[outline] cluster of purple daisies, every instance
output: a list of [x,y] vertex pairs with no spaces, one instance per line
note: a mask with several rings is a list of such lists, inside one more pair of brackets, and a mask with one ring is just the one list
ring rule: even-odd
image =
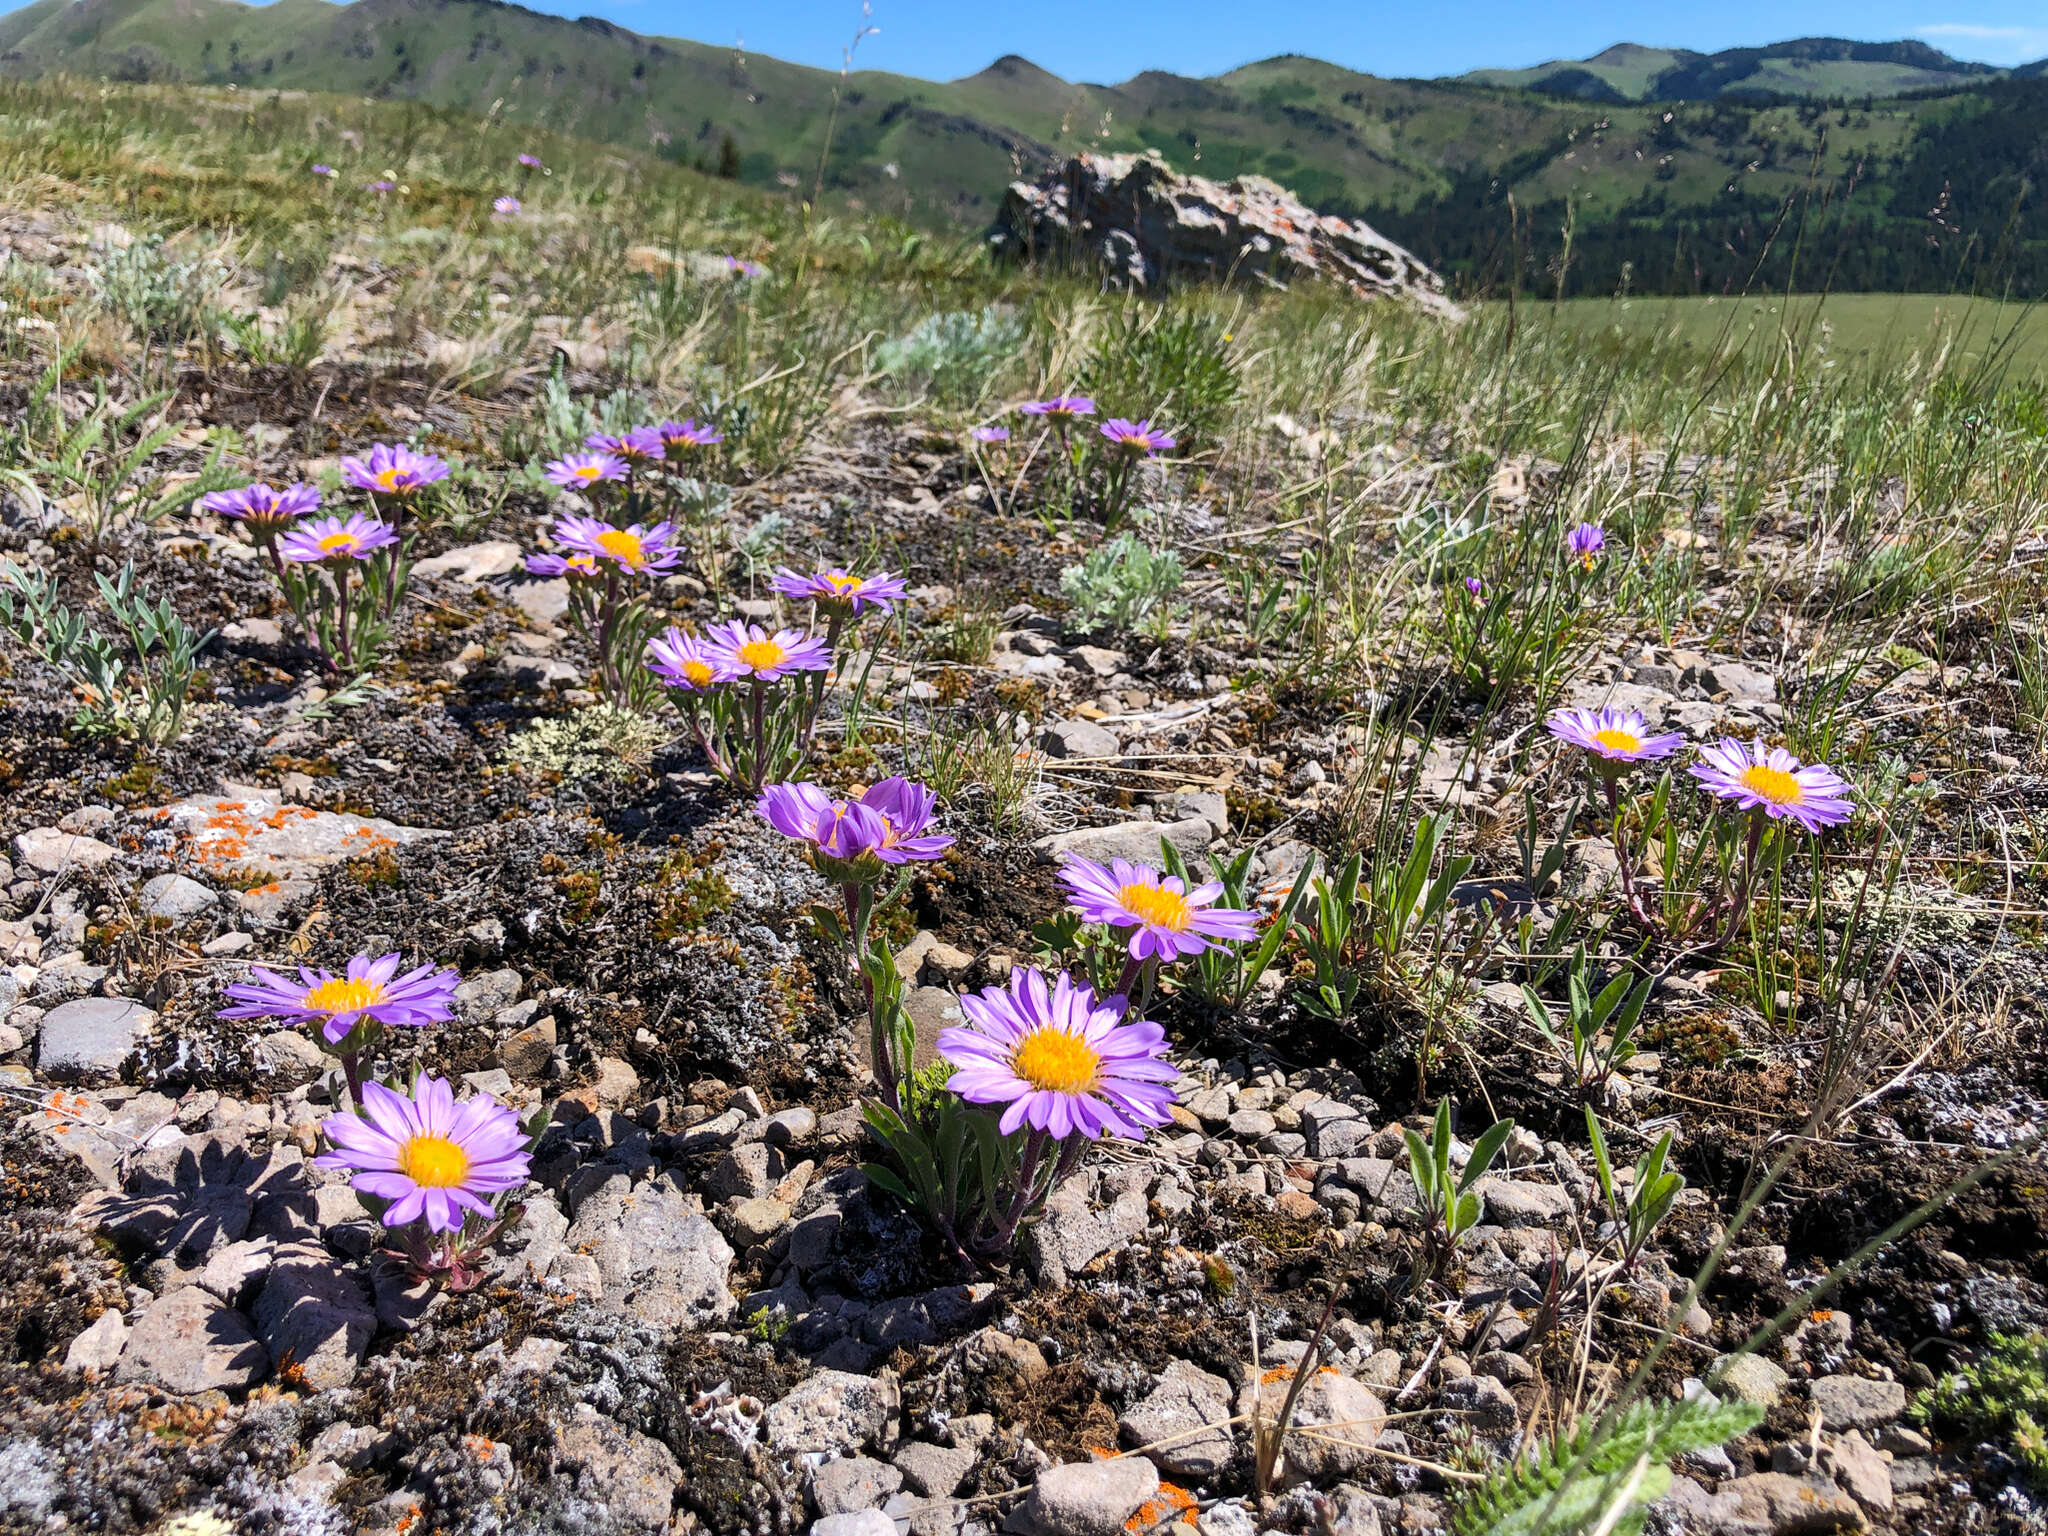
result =
[[[1056,1141],[1111,1135],[1136,1139],[1169,1122],[1176,1071],[1165,1061],[1166,1039],[1158,1024],[1132,1017],[1126,990],[1104,997],[1064,972],[1050,978],[1037,968],[1022,967],[1006,983],[959,999],[968,1023],[940,1032],[937,1050],[955,1068],[946,1086],[968,1103],[1000,1110],[999,1130],[1006,1135],[1022,1129]],[[777,831],[806,847],[814,863],[830,879],[873,883],[891,866],[939,858],[954,839],[932,831],[937,799],[929,789],[899,777],[885,780],[848,799],[835,799],[814,783],[771,784],[760,796],[757,811]],[[1108,865],[1077,857],[1068,860],[1059,876],[1081,918],[1112,930],[1135,965],[1170,963],[1255,935],[1257,914],[1216,905],[1224,889],[1217,881],[1195,887],[1151,867],[1114,860]]]
[[422,1075],[407,1089],[360,1077],[358,1062],[386,1028],[422,1028],[452,1020],[460,976],[429,964],[401,974],[399,954],[350,959],[342,974],[302,967],[295,979],[258,964],[250,981],[223,989],[235,1005],[221,1010],[222,1019],[277,1019],[313,1027],[321,1046],[342,1058],[354,1102],[351,1111],[337,1111],[323,1125],[332,1150],[315,1159],[320,1167],[350,1172],[352,1188],[382,1205],[381,1220],[390,1229],[416,1227],[439,1240],[433,1253],[422,1240],[406,1246],[421,1268],[452,1276],[466,1275],[475,1252],[489,1237],[464,1234],[473,1215],[492,1225],[502,1219],[502,1199],[528,1180],[530,1140],[515,1111],[485,1095],[458,1102],[445,1079]]
[[[1704,746],[1688,771],[1709,794],[1730,802],[1739,810],[1795,823],[1811,834],[1848,822],[1853,810],[1850,785],[1824,764],[1804,764],[1786,749],[1725,736],[1717,743]],[[1639,710],[1611,707],[1563,710],[1547,722],[1554,736],[1587,753],[1603,779],[1616,779],[1637,764],[1669,758],[1687,744],[1682,732],[1653,733]]]
[[622,433],[592,433],[586,437],[583,450],[570,452],[544,466],[547,480],[561,489],[592,493],[630,486],[635,474],[659,464],[676,462],[723,442],[723,433],[692,418],[636,427]]
[[[212,493],[200,499],[204,510],[242,522],[275,562],[311,565],[358,561],[399,542],[398,526],[373,514],[315,517],[323,502],[318,488],[301,482],[280,490],[259,482],[238,489]],[[402,513],[404,504],[426,487],[448,478],[447,462],[404,445],[378,443],[366,457],[345,457],[339,466],[344,484],[369,493],[374,508]]]
[[[1147,458],[1176,448],[1176,438],[1154,427],[1149,419],[1110,418],[1102,423],[1097,431],[1112,449],[1133,459]],[[1098,412],[1093,398],[1077,394],[1064,394],[1025,403],[1020,408],[1022,414],[1039,419],[1062,434]],[[987,444],[1007,442],[1010,436],[1008,427],[990,426],[975,429],[975,440]]]

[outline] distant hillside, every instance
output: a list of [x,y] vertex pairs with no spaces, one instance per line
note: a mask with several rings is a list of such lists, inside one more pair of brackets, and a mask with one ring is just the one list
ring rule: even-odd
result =
[[[1179,169],[1210,175],[1266,174],[1323,210],[1365,217],[1469,288],[1517,281],[1545,292],[1734,291],[1752,282],[1943,290],[1965,280],[2048,294],[2048,226],[2033,206],[2048,129],[2048,83],[2041,65],[2002,74],[1915,43],[1859,44],[1821,38],[1709,55],[1620,44],[1587,61],[1449,80],[1386,80],[1299,55],[1266,59],[1205,80],[1150,71],[1112,87],[1069,83],[1014,55],[951,83],[862,70],[848,79],[824,158],[837,75],[731,49],[639,35],[602,21],[564,19],[489,0],[280,0],[259,9],[225,0],[42,0],[0,19],[0,69],[412,99],[661,153],[790,196],[809,197],[819,182],[833,207],[886,212],[929,227],[979,233],[1010,182],[1080,150],[1156,150]],[[338,141],[334,162],[368,178],[385,166],[354,167]]]
[[1890,97],[1922,90],[1953,88],[2004,73],[1988,65],[1960,61],[1922,42],[1861,43],[1839,38],[1804,38],[1753,48],[1732,49],[1709,54],[1620,43],[1587,60],[1559,60],[1524,69],[1480,69],[1461,77],[1475,83],[1526,89],[1579,100],[1612,102],[1691,101],[1721,96]]

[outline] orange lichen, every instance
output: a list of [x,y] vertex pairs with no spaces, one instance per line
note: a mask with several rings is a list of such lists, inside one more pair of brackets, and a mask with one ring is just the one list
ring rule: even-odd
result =
[[1184,1489],[1162,1479],[1157,1493],[1141,1505],[1125,1523],[1124,1529],[1139,1535],[1171,1523],[1194,1512],[1198,1507],[1198,1501]]

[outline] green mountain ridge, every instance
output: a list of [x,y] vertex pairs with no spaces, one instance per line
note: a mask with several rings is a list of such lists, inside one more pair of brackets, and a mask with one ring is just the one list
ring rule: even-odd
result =
[[[1751,283],[1947,289],[1963,272],[2029,293],[2048,291],[2048,226],[2031,207],[2031,188],[2048,179],[2048,82],[2040,65],[2007,72],[1959,62],[1921,43],[1866,44],[1819,38],[1708,55],[1622,43],[1588,60],[1433,81],[1388,79],[1289,54],[1202,79],[1149,70],[1113,86],[1068,82],[1015,55],[949,83],[865,70],[848,77],[705,43],[642,36],[608,22],[543,14],[494,0],[279,0],[261,9],[226,0],[42,0],[0,18],[0,71],[402,98],[655,152],[762,187],[935,228],[977,233],[989,224],[1007,184],[1077,151],[1156,151],[1178,169],[1217,177],[1266,174],[1322,210],[1364,217],[1472,290],[1514,281],[1549,291],[1734,291]],[[1676,81],[1700,92],[1681,101],[1648,100]],[[1797,95],[1756,94],[1766,79],[1799,85]]]

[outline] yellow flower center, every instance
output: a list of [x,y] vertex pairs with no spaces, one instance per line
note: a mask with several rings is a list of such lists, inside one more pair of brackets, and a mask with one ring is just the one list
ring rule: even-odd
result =
[[582,572],[595,572],[596,567],[594,558],[586,554],[579,554],[568,556],[564,564],[571,570]]
[[575,467],[574,472],[578,477],[588,481],[598,480],[603,474],[603,466],[595,464],[586,464]]
[[608,555],[629,566],[637,566],[643,563],[644,557],[640,538],[631,532],[612,529],[597,536],[595,542]]
[[714,673],[709,664],[698,660],[684,661],[681,669],[683,674],[692,685],[699,688],[709,687],[714,678]]
[[1604,729],[1593,732],[1593,739],[1603,747],[1611,751],[1626,753],[1638,751],[1642,746],[1642,740],[1633,733],[1618,729]]
[[1095,1085],[1100,1062],[1097,1052],[1081,1037],[1055,1028],[1047,1027],[1032,1031],[1020,1043],[1011,1062],[1015,1074],[1038,1089],[1071,1094],[1088,1090]]
[[1740,780],[1747,788],[1772,804],[1781,805],[1796,805],[1803,802],[1805,791],[1793,772],[1762,765],[1753,765],[1741,770]]
[[837,592],[843,595],[861,588],[864,584],[863,579],[858,577],[826,573],[823,579]]
[[757,672],[770,670],[779,665],[786,659],[787,651],[775,640],[763,639],[748,642],[738,647],[736,655],[749,669]]
[[376,473],[374,479],[379,489],[388,492],[394,492],[399,489],[400,470],[393,467]]
[[1162,886],[1134,882],[1119,888],[1118,897],[1120,904],[1143,923],[1176,931],[1186,931],[1191,923],[1192,909],[1184,896]]
[[438,1135],[422,1135],[409,1138],[403,1145],[398,1158],[399,1170],[421,1186],[429,1188],[447,1188],[461,1185],[468,1175],[470,1160],[466,1152],[452,1140]]
[[346,551],[352,551],[357,545],[358,541],[353,534],[341,530],[322,537],[317,545],[321,551],[329,554]]
[[360,1011],[375,1005],[383,995],[383,985],[368,979],[332,978],[310,989],[302,998],[302,1006],[307,1009],[335,1014]]

